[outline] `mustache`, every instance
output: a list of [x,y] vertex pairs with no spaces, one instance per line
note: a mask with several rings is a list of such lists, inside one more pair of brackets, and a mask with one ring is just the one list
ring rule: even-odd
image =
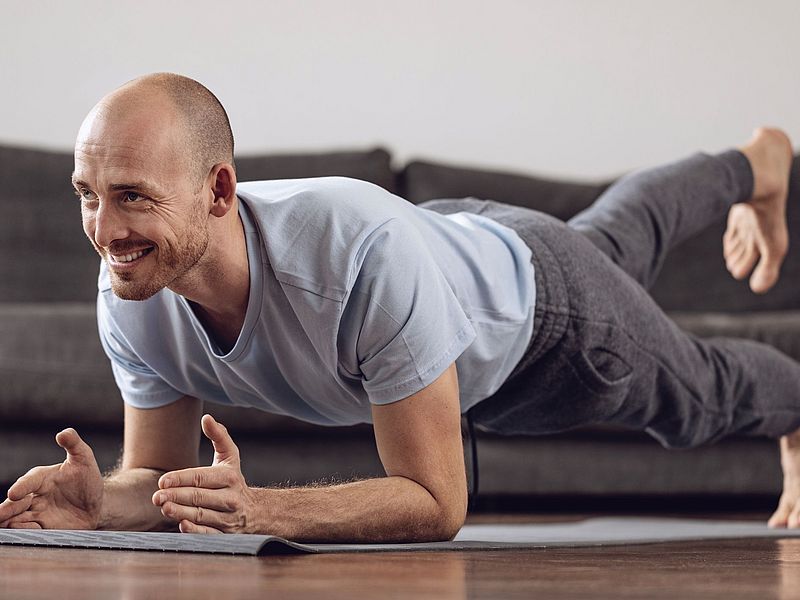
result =
[[136,241],[127,240],[123,241],[115,242],[105,249],[108,254],[120,255],[129,253],[135,250],[140,250],[146,247],[155,247],[152,243],[147,240],[140,240]]

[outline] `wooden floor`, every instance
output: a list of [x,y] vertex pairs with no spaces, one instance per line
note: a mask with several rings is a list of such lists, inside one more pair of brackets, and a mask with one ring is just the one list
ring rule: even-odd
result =
[[[619,547],[477,552],[420,553],[393,553],[283,556],[255,558],[163,553],[0,547],[0,598],[122,598],[126,600],[161,598],[177,599],[302,598],[434,598],[442,600],[476,598],[726,598],[800,598],[800,539],[670,543]],[[500,519],[483,516],[470,522],[493,520],[532,522],[576,519],[572,517],[519,517]]]

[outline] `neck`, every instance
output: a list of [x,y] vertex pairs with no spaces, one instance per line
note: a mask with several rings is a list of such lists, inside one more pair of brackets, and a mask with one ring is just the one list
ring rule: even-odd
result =
[[171,290],[185,297],[191,304],[201,322],[213,333],[218,342],[228,343],[232,339],[234,343],[243,325],[248,303],[250,283],[249,264],[243,224],[235,206],[220,224],[213,223],[209,235],[209,245],[202,258],[186,275],[169,286]]

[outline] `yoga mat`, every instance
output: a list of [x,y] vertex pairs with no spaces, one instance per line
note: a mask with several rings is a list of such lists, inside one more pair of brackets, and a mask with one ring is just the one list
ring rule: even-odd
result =
[[770,529],[763,522],[656,518],[621,517],[617,518],[595,518],[577,522],[559,523],[494,525],[490,524],[465,525],[453,541],[404,544],[319,544],[297,543],[276,536],[238,534],[212,535],[147,532],[85,531],[57,530],[18,530],[0,529],[0,544],[105,549],[146,550],[251,555],[358,552],[419,551],[454,551],[619,545],[664,542],[748,538],[787,538],[800,537],[800,529]]

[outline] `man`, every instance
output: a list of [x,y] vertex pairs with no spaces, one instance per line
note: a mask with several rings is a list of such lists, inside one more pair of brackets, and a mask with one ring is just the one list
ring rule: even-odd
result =
[[[80,199],[84,230],[102,259],[98,299],[99,332],[126,405],[122,467],[103,479],[90,449],[71,428],[55,436],[68,455],[64,464],[33,468],[12,486],[0,508],[0,525],[15,528],[171,529],[194,533],[263,532],[303,541],[427,541],[451,539],[464,522],[468,498],[459,424],[462,412],[484,429],[504,433],[544,434],[598,421],[645,429],[667,447],[700,445],[737,431],[780,437],[786,487],[771,526],[800,526],[799,433],[800,366],[768,346],[740,340],[700,341],[676,329],[646,294],[669,248],[729,211],[724,251],[729,271],[761,294],[775,284],[788,244],[785,210],[792,147],[782,131],[761,128],[745,146],[714,156],[699,154],[677,163],[628,175],[608,190],[593,206],[566,224],[537,212],[488,201],[431,201],[418,208],[368,183],[338,177],[237,184],[233,163],[233,139],[225,111],[213,95],[197,82],[172,74],[153,74],[131,82],[102,99],[86,117],[76,140],[73,184]],[[203,400],[251,406],[329,425],[371,422],[387,477],[325,487],[278,489],[250,488],[239,471],[239,451],[223,426],[201,411]],[[197,466],[200,429],[216,450],[212,466]]]

